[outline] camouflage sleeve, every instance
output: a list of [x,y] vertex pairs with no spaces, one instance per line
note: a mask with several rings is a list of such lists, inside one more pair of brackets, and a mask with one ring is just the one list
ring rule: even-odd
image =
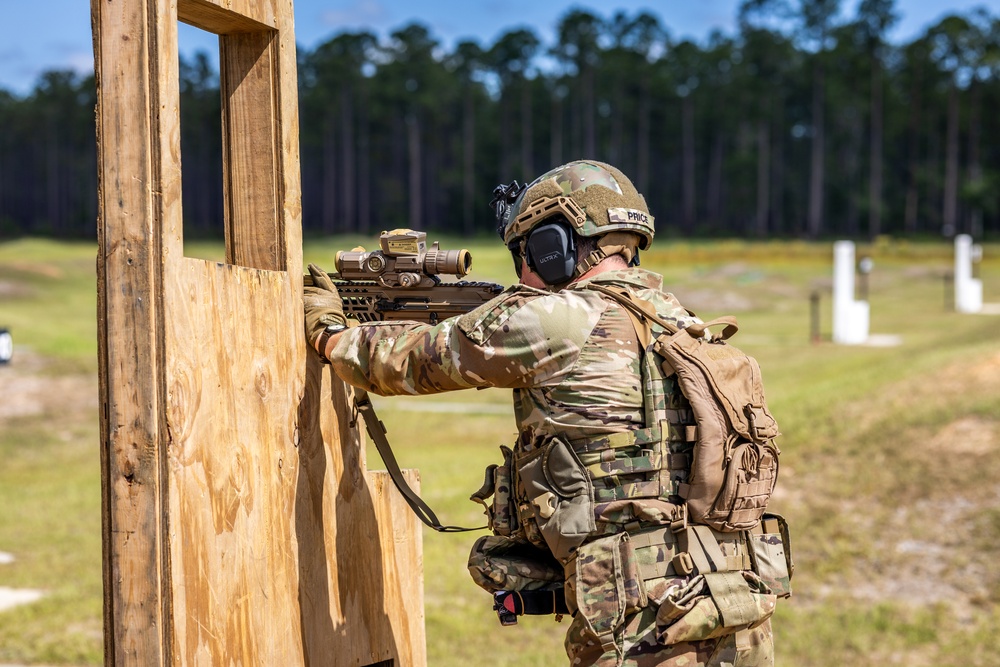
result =
[[426,394],[476,387],[534,387],[556,382],[571,369],[604,309],[604,303],[587,295],[565,293],[553,294],[523,287],[508,290],[490,302],[467,314],[432,325],[410,322],[382,322],[360,325],[342,334],[330,357],[336,373],[348,383],[381,395]]
[[341,379],[350,384],[380,395],[427,394],[481,386],[490,386],[488,382],[464,372],[457,353],[462,346],[464,336],[456,330],[456,318],[451,318],[434,325],[412,322],[378,322],[359,325],[343,333],[329,356],[335,371]]

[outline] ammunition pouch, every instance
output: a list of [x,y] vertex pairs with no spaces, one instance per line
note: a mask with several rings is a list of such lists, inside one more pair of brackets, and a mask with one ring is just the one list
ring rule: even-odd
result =
[[519,522],[512,469],[513,452],[509,447],[501,445],[500,449],[503,457],[503,464],[492,464],[487,467],[483,486],[469,497],[470,499],[483,505],[488,521],[488,527],[497,536],[511,536],[517,533],[520,526]]
[[699,574],[683,584],[671,587],[657,609],[656,617],[657,639],[661,644],[668,645],[716,638],[760,625],[772,615],[776,602],[776,598],[758,576],[749,571],[724,571]]
[[787,524],[779,515],[767,515],[753,530],[736,533],[713,530],[703,525],[687,525],[675,534],[676,546],[670,551],[669,538],[655,541],[648,536],[643,543],[664,543],[658,547],[667,551],[663,556],[673,555],[662,576],[679,575],[689,577],[683,584],[672,584],[659,601],[656,614],[657,636],[659,642],[665,645],[716,638],[758,626],[773,614],[777,598],[790,596],[792,566]]
[[786,598],[792,596],[791,581],[794,569],[788,526],[784,518],[776,514],[765,514],[761,522],[750,533],[748,541],[753,570],[758,574],[768,589],[778,597]]
[[566,601],[569,611],[586,620],[586,628],[607,651],[619,642],[614,633],[621,628],[625,617],[649,605],[656,609],[657,637],[662,644],[711,639],[755,627],[772,616],[777,597],[789,597],[792,568],[787,527],[782,517],[769,514],[753,531],[727,532],[696,524],[665,526],[607,536],[584,543],[566,568]]
[[564,565],[572,559],[575,551],[596,528],[594,513],[593,486],[589,473],[571,447],[560,438],[552,438],[543,446],[524,454],[515,453],[515,465],[521,489],[528,503],[519,505],[522,520],[527,513],[537,525],[542,537],[557,560]]
[[525,496],[523,487],[520,483],[517,468],[514,462],[514,453],[509,447],[501,445],[500,449],[503,456],[503,464],[491,464],[486,468],[483,486],[470,496],[470,500],[483,505],[488,521],[488,526],[495,535],[522,539],[539,548],[548,548],[540,531],[530,502]]
[[638,560],[628,533],[619,533],[591,541],[579,547],[573,560],[567,564],[565,591],[567,608],[577,617],[584,620],[586,629],[606,652],[613,649],[621,656],[623,649],[620,635],[625,617],[647,606],[648,600]]

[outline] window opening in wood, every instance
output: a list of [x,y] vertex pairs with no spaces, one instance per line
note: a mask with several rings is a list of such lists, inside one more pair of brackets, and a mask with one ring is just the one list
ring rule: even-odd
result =
[[[224,210],[220,81],[218,65],[218,37],[212,33],[178,22],[180,117],[184,256],[223,262],[225,257]],[[212,44],[215,50],[208,51]]]

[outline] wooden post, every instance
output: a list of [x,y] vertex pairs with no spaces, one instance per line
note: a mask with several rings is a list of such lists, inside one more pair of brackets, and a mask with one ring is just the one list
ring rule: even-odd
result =
[[[98,275],[105,605],[105,661],[107,665],[425,665],[420,525],[385,475],[366,471],[363,437],[351,420],[348,390],[308,352],[303,336],[301,226],[295,47],[291,0],[91,0],[97,77],[99,174]],[[177,20],[219,34],[224,158],[226,264],[183,257],[177,34]],[[416,471],[407,471],[411,485],[420,483]]]

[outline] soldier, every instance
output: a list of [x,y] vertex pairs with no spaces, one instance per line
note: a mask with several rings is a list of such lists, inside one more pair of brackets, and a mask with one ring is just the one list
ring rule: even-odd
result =
[[[571,665],[630,666],[772,665],[773,659],[770,617],[775,598],[751,576],[744,533],[686,532],[684,505],[678,494],[690,463],[690,443],[684,443],[685,402],[674,383],[657,372],[640,319],[601,289],[618,289],[653,305],[659,318],[683,328],[699,321],[662,287],[662,277],[638,267],[638,252],[651,246],[655,226],[644,199],[620,170],[597,161],[576,161],[549,171],[518,192],[500,219],[500,232],[512,255],[520,283],[472,312],[434,324],[375,322],[348,329],[333,282],[310,266],[316,286],[305,289],[307,339],[345,382],[381,395],[426,394],[469,388],[496,387],[512,389],[519,437],[496,477],[501,483],[481,493],[495,535],[478,540],[469,563],[475,579],[490,590],[565,590],[566,603],[573,616],[565,642]],[[709,590],[685,556],[718,555],[752,583],[748,593],[737,599]],[[694,544],[708,535],[712,543],[696,553]]]

